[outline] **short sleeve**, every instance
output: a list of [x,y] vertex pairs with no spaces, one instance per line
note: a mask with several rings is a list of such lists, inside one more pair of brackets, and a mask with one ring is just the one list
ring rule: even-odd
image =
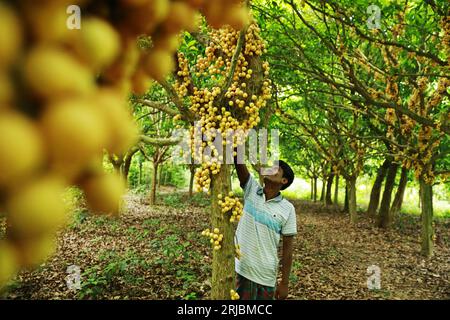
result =
[[294,206],[291,206],[291,207],[288,218],[287,219],[285,223],[282,227],[281,234],[284,236],[289,236],[296,235],[297,233],[297,227],[296,214]]
[[250,173],[248,180],[243,186],[241,184],[241,186],[244,192],[244,199],[248,198],[252,193],[256,192],[256,191],[259,186],[259,185]]

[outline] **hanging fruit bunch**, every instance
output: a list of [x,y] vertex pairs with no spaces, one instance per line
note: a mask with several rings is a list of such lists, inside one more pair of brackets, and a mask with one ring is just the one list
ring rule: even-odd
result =
[[[189,109],[192,114],[196,115],[197,125],[190,127],[191,141],[191,150],[194,160],[202,164],[195,174],[195,190],[208,192],[211,182],[212,176],[218,173],[225,158],[222,150],[218,150],[216,138],[222,142],[218,144],[224,146],[228,143],[233,150],[239,145],[244,144],[247,131],[253,128],[260,122],[259,112],[271,97],[271,83],[268,78],[269,72],[269,64],[261,61],[261,56],[265,50],[265,44],[259,35],[260,30],[256,23],[252,23],[244,29],[244,34],[228,26],[209,32],[209,42],[206,47],[204,56],[198,56],[195,65],[190,67],[188,61],[184,55],[179,52],[178,57],[177,75],[174,87],[178,96],[189,101]],[[238,56],[234,57],[238,45],[242,47]],[[174,121],[185,120],[179,115],[174,117]],[[201,135],[205,135],[206,139],[202,139]]]
[[239,294],[234,290],[232,289],[231,288],[230,293],[231,300],[239,300],[240,298]]
[[234,197],[234,196],[233,192],[230,192],[228,196],[223,197],[222,194],[217,195],[219,200],[218,203],[222,209],[222,213],[226,214],[231,212],[231,216],[228,220],[232,223],[236,221],[237,222],[239,221],[243,213],[243,206],[238,197]]
[[[114,154],[124,153],[137,141],[139,133],[128,107],[127,98],[128,92],[144,90],[150,78],[160,80],[171,71],[173,64],[172,58],[178,46],[178,35],[181,30],[194,30],[199,22],[199,13],[203,13],[213,25],[230,24],[243,25],[247,18],[247,9],[239,5],[241,1],[216,1],[189,0],[183,1],[151,0],[92,1],[88,0],[21,0],[0,2],[0,217],[6,217],[6,238],[0,241],[0,287],[22,267],[34,266],[44,261],[55,249],[54,234],[67,222],[69,209],[64,198],[66,187],[76,185],[84,191],[88,205],[93,212],[114,215],[120,211],[122,195],[126,186],[119,176],[104,173],[102,167],[103,152]],[[147,46],[139,45],[138,38],[146,40]],[[80,19],[78,27],[72,22]]]
[[212,233],[209,229],[204,230],[201,234],[206,237],[208,237],[210,238],[210,242],[214,250],[220,250],[221,248],[221,243],[223,239],[223,234],[220,234],[220,230],[218,228],[214,228]]

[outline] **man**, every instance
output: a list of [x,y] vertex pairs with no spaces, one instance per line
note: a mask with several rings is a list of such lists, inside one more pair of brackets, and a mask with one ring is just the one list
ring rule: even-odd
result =
[[[245,164],[238,164],[235,158],[235,165],[240,184],[244,191],[244,213],[238,225],[235,240],[240,247],[241,255],[240,259],[236,259],[235,269],[237,274],[237,292],[242,300],[286,299],[288,292],[289,275],[292,263],[293,237],[297,232],[295,208],[290,202],[283,198],[280,192],[290,186],[294,179],[294,173],[287,163],[280,160],[278,166],[272,168],[272,172],[268,174],[263,174],[264,187],[260,186],[258,182],[251,176]],[[278,257],[278,247],[281,236],[283,239],[283,245],[281,263],[282,279],[277,285]]]

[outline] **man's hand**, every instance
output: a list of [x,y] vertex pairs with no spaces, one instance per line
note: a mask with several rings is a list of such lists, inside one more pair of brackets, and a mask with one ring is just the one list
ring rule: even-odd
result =
[[288,294],[288,284],[284,284],[281,282],[279,283],[278,283],[275,294],[275,298],[278,300],[284,300],[287,298]]
[[[238,164],[238,160],[236,155],[234,158],[234,162],[236,170],[241,187],[243,187],[247,182],[249,178],[250,174],[245,164]],[[236,148],[233,150],[237,152],[237,148]]]
[[288,289],[289,277],[291,269],[292,262],[293,248],[293,236],[283,236],[283,247],[281,263],[282,263],[281,270],[282,276],[281,280],[278,284],[275,294],[275,298],[278,300],[283,300],[287,298],[288,293]]

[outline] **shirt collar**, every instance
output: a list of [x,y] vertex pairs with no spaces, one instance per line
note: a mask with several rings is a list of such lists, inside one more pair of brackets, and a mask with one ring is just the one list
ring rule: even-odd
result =
[[[269,200],[268,201],[268,202],[272,201],[276,202],[280,202],[283,198],[283,197],[280,192],[276,197]],[[256,191],[256,193],[260,196],[264,196],[263,187],[259,186],[258,187]]]

